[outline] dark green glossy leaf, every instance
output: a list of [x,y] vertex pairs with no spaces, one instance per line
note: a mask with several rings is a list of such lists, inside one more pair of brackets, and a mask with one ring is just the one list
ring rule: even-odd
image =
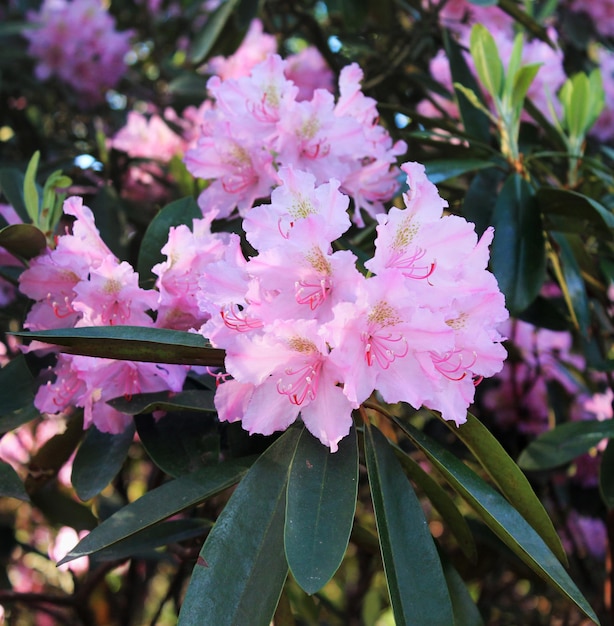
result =
[[486,229],[491,223],[499,189],[503,176],[502,172],[498,169],[491,168],[484,170],[478,171],[471,182],[464,196],[462,214],[467,220],[474,223],[476,228],[476,232],[481,236]]
[[570,422],[562,424],[542,434],[525,448],[519,457],[518,462],[519,466],[525,470],[530,471],[551,469],[566,464],[596,445],[603,439],[614,437],[614,421],[610,420],[603,421],[593,420]]
[[234,459],[215,466],[200,469],[193,473],[171,480],[124,507],[105,520],[73,548],[60,564],[107,549],[132,536],[217,494],[238,482],[254,460],[250,459]]
[[88,429],[78,450],[73,463],[71,481],[79,498],[84,501],[88,500],[100,493],[113,479],[121,468],[134,437],[134,426],[130,425],[124,432],[116,435],[101,432],[93,426]]
[[489,6],[494,6],[498,4],[498,0],[468,0],[470,4],[471,4],[484,7]]
[[547,216],[566,218],[570,221],[570,230],[575,233],[583,232],[590,227],[595,234],[603,238],[611,239],[614,226],[614,214],[596,200],[578,192],[557,188],[542,187],[538,190],[536,197],[540,210]]
[[572,245],[576,239],[580,245],[584,245],[577,235],[566,235],[552,232],[551,236],[558,247],[558,255],[561,267],[562,275],[559,282],[575,327],[585,336],[587,336],[590,322],[590,312],[587,293],[580,267],[575,257]]
[[70,495],[61,490],[57,482],[47,483],[43,488],[38,490],[34,493],[30,493],[32,503],[46,518],[50,524],[60,526],[69,526],[77,531],[86,530],[91,530],[96,527],[97,522],[96,518],[88,507],[83,504],[78,502]]
[[485,626],[479,611],[468,590],[463,580],[455,568],[447,559],[443,558],[442,562],[444,574],[448,588],[452,604],[454,616],[454,626]]
[[203,101],[207,95],[207,91],[206,86],[207,82],[207,78],[202,76],[197,75],[192,72],[188,72],[175,78],[168,84],[168,90],[171,94],[188,98],[196,98]]
[[301,429],[290,428],[262,454],[236,489],[205,542],[194,570],[179,616],[179,626],[201,626],[206,623],[222,626],[269,626],[281,593],[288,571],[284,550],[284,520],[287,479]]
[[121,397],[108,401],[111,406],[124,413],[134,415],[159,411],[185,411],[216,412],[213,400],[215,392],[210,390],[200,390],[192,389],[175,393],[167,391],[135,395],[129,399]]
[[29,501],[29,497],[20,478],[11,465],[0,460],[0,497],[7,497],[14,498],[25,501]]
[[533,528],[504,498],[466,465],[438,443],[411,425],[396,419],[394,421],[401,427],[417,446],[421,448],[433,464],[449,482],[454,489],[467,500],[488,526],[516,555],[538,575],[556,588],[579,608],[585,615],[599,624],[595,613],[556,557]]
[[216,10],[213,14],[209,16],[203,29],[193,42],[190,58],[191,63],[199,63],[204,60],[211,50],[237,5],[240,0],[225,0]]
[[[474,106],[460,90],[455,88],[462,122],[467,134],[487,145],[490,141],[490,122],[486,114]],[[481,94],[478,84],[472,72],[469,68],[459,44],[444,30],[444,43],[447,56],[449,60],[453,83],[459,83],[471,90],[476,94]],[[480,101],[484,101],[479,95]]]
[[496,166],[493,162],[481,159],[469,158],[464,159],[441,159],[435,160],[425,163],[426,173],[430,181],[435,184],[451,179],[466,173]]
[[599,489],[603,501],[610,510],[614,508],[614,445],[610,439],[604,452],[603,452],[599,468]]
[[7,202],[13,207],[23,222],[27,224],[31,222],[24,200],[23,196],[24,174],[18,168],[2,168],[0,171],[0,189],[6,198]]
[[18,355],[10,360],[4,367],[0,368],[0,433],[7,432],[37,417],[41,413],[33,406],[34,396],[34,379],[28,367],[24,355]]
[[539,327],[546,328],[557,331],[567,331],[571,329],[570,320],[564,316],[564,305],[559,306],[556,302],[538,295],[529,307],[525,309],[519,319]]
[[219,437],[217,420],[211,415],[189,412],[184,413],[172,413],[156,420],[151,414],[135,416],[135,422],[140,440],[154,462],[166,473],[175,477],[190,473],[199,468],[215,463],[219,455]]
[[506,298],[506,305],[512,314],[518,314],[528,307],[538,294],[543,284],[546,267],[545,242],[540,215],[530,185],[519,175],[515,173],[508,177],[500,193],[495,206],[493,220],[495,235],[491,250],[491,267]]
[[455,537],[459,546],[467,558],[473,563],[477,562],[477,550],[472,533],[464,517],[460,512],[452,499],[444,489],[415,461],[400,449],[395,449],[396,452],[406,474],[423,492],[428,498],[433,506],[439,513],[445,522],[446,527]]
[[18,258],[31,259],[37,256],[46,249],[46,241],[45,236],[40,229],[31,224],[15,224],[4,227],[0,231],[0,245],[12,254]]
[[95,553],[96,561],[107,561],[123,559],[134,556],[146,555],[158,547],[175,543],[203,535],[213,525],[209,520],[197,519],[179,519],[163,522],[144,529],[104,550]]
[[518,466],[510,457],[500,443],[480,421],[469,412],[466,423],[458,427],[452,426],[449,422],[445,423],[466,445],[485,470],[489,476],[507,499],[540,535],[545,542],[562,563],[567,564],[567,556],[551,520],[527,479]]
[[451,603],[437,550],[420,504],[395,455],[391,445],[377,429],[367,424],[365,436],[365,451],[367,468],[384,566],[391,602],[397,626],[408,626],[414,624],[429,624],[433,626],[449,626],[454,623]]
[[345,554],[354,519],[358,484],[358,452],[356,432],[353,427],[350,434],[340,442],[338,451],[333,453],[305,429],[300,437],[290,471],[288,482],[285,529],[285,551],[290,569],[296,581],[309,595],[321,589],[332,577],[337,570]]
[[23,338],[36,340],[60,346],[65,353],[126,360],[172,364],[223,366],[225,351],[211,347],[206,340],[199,334],[166,329],[137,326],[112,326],[108,327],[86,327],[33,332],[18,332],[14,334]]
[[162,254],[161,250],[168,241],[169,232],[171,227],[184,224],[192,228],[193,219],[202,218],[202,212],[193,197],[187,197],[175,201],[164,207],[149,224],[142,241],[139,251],[137,268],[140,278],[141,287],[151,288],[155,281],[156,277],[151,271],[153,266],[164,261],[166,257]]

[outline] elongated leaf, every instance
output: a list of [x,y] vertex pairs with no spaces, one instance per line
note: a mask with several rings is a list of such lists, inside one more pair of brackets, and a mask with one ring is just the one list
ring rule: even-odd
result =
[[556,588],[579,608],[585,615],[599,624],[597,616],[559,561],[537,533],[516,510],[498,493],[461,461],[435,441],[411,425],[395,419],[396,423],[401,427],[417,446],[421,448],[433,464],[444,476],[458,493],[463,496],[481,517],[490,529],[528,566],[542,578]]
[[443,569],[452,603],[454,615],[454,626],[485,626],[479,611],[460,575],[451,563],[447,559],[442,558]]
[[492,221],[492,216],[497,199],[498,191],[502,178],[502,172],[498,169],[492,168],[478,171],[469,186],[465,194],[462,211],[463,216],[469,221],[475,224],[477,234],[481,236]]
[[0,230],[0,245],[12,254],[18,258],[31,259],[35,257],[45,250],[46,246],[46,239],[44,234],[35,226],[31,224],[14,224],[5,227]]
[[225,0],[208,19],[204,28],[200,34],[195,39],[191,52],[190,59],[192,63],[199,63],[207,56],[217,40],[225,25],[240,0]]
[[170,364],[205,365],[219,367],[224,365],[224,351],[210,347],[207,341],[199,334],[173,330],[135,326],[112,326],[108,327],[87,327],[31,332],[15,332],[14,335],[60,346],[63,352],[98,357]]
[[528,445],[519,456],[518,465],[525,470],[530,471],[551,469],[566,464],[596,445],[603,439],[614,437],[614,421],[610,420],[603,421],[593,420],[570,422],[562,424],[542,434]]
[[263,453],[238,486],[207,538],[193,572],[179,617],[179,626],[201,626],[206,623],[222,626],[269,626],[288,572],[288,567],[284,552],[284,525],[285,499],[288,473],[301,429],[291,428]]
[[209,465],[219,457],[219,436],[217,420],[211,415],[178,412],[167,415],[159,419],[155,419],[152,415],[140,415],[135,417],[135,422],[141,442],[154,462],[166,473],[175,477],[190,473],[199,468]]
[[544,281],[546,266],[545,243],[540,215],[536,205],[532,191],[527,182],[519,174],[513,173],[505,182],[495,206],[493,219],[495,235],[491,250],[491,261],[492,269],[506,298],[506,304],[511,314],[518,314],[528,307],[538,294]]
[[396,457],[390,444],[376,428],[366,425],[365,450],[367,467],[385,572],[395,619],[397,626],[408,626],[414,624],[429,624],[433,626],[448,626],[454,623],[451,603],[439,556],[419,502]]
[[322,588],[332,577],[337,570],[345,554],[353,524],[358,484],[358,450],[355,428],[340,442],[338,451],[333,453],[305,429],[300,437],[290,471],[288,483],[284,540],[286,555],[290,569],[296,581],[307,593],[312,594]]
[[542,187],[537,191],[536,198],[540,209],[544,214],[558,217],[571,218],[573,222],[573,232],[583,232],[585,226],[592,226],[595,233],[601,237],[611,239],[614,226],[614,214],[596,200],[578,192],[557,188]]
[[33,155],[27,167],[24,179],[24,202],[30,219],[34,224],[38,224],[38,220],[40,208],[39,201],[39,192],[36,180],[36,174],[40,157],[40,152],[36,151]]
[[23,222],[27,223],[31,222],[23,197],[24,175],[18,168],[2,168],[0,171],[0,189],[8,202],[15,210]]
[[41,413],[33,406],[34,396],[34,379],[28,367],[24,356],[20,355],[12,359],[6,366],[0,368],[0,433],[7,432],[37,417]]
[[497,45],[493,37],[485,26],[478,23],[472,27],[470,38],[470,49],[477,73],[482,83],[492,97],[496,99],[501,96],[504,76],[504,71],[502,63],[499,56]]
[[602,456],[599,468],[599,489],[603,501],[610,510],[614,508],[614,445],[610,439]]
[[183,224],[188,225],[191,229],[193,220],[202,217],[202,212],[193,197],[187,197],[175,201],[164,207],[149,224],[140,246],[137,267],[142,287],[150,288],[154,283],[156,276],[150,271],[155,264],[162,262],[165,258],[161,251],[168,240],[169,232],[171,227]]
[[457,428],[445,422],[455,434],[462,440],[482,466],[493,481],[507,499],[540,535],[552,551],[562,563],[567,564],[567,557],[559,537],[550,518],[529,482],[516,463],[512,460],[499,442],[481,422],[470,413],[467,413],[467,422]]
[[216,411],[213,401],[215,392],[203,389],[192,389],[174,393],[169,391],[140,394],[129,399],[121,397],[108,401],[111,406],[124,413],[134,415],[159,411],[185,411],[212,412]]
[[21,480],[11,465],[0,460],[0,497],[10,497],[25,501],[29,501],[29,497]]
[[430,181],[436,184],[441,182],[461,175],[470,172],[482,169],[494,167],[495,163],[483,159],[469,158],[464,159],[443,159],[435,160],[425,163],[426,173]]
[[447,527],[455,537],[461,549],[467,558],[473,563],[477,562],[477,550],[474,539],[468,524],[447,492],[413,459],[400,449],[394,449],[407,475],[425,494],[442,517]]
[[[461,91],[455,87],[455,91],[458,99],[459,109],[463,125],[468,135],[486,144],[490,142],[490,121],[484,112],[474,106]],[[469,68],[459,44],[444,30],[444,43],[447,56],[449,60],[453,83],[462,85],[477,94],[481,93],[475,77]],[[483,98],[479,97],[479,101],[484,105]]]
[[121,468],[134,437],[134,428],[131,424],[123,433],[115,435],[101,432],[93,426],[88,429],[74,459],[72,468],[71,481],[79,498],[85,502],[101,492],[113,479]]
[[150,526],[110,547],[96,553],[95,557],[97,561],[105,561],[116,560],[144,554],[150,557],[156,554],[152,552],[156,548],[203,535],[213,524],[208,520],[198,519],[179,519],[162,522],[154,526]]
[[84,538],[61,560],[60,564],[107,549],[132,536],[215,495],[238,482],[253,462],[253,458],[230,460],[215,466],[200,469],[193,473],[170,481],[144,495],[121,509],[104,521]]
[[60,526],[69,526],[77,531],[86,530],[92,530],[98,523],[90,508],[77,501],[70,495],[60,489],[57,480],[47,484],[35,492],[29,492],[33,506],[41,511],[50,524]]
[[[561,274],[558,278],[570,315],[575,327],[587,338],[590,321],[590,312],[587,293],[580,267],[574,255],[572,245],[572,237],[579,239],[579,236],[566,236],[560,233],[550,233],[558,248]],[[583,242],[579,242],[583,247]]]

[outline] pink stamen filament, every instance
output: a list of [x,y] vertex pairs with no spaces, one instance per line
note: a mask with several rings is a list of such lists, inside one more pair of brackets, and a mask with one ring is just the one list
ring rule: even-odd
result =
[[322,363],[321,358],[317,358],[297,369],[287,368],[284,372],[284,376],[292,378],[284,383],[284,378],[280,378],[277,383],[277,389],[280,394],[287,395],[292,404],[299,406],[307,399],[311,401],[315,399],[317,392]]
[[424,265],[416,267],[416,263],[422,259],[426,254],[426,250],[419,248],[411,255],[407,255],[405,250],[400,251],[396,251],[391,255],[386,264],[386,268],[394,268],[402,270],[407,270],[402,272],[405,277],[420,280],[429,278],[433,273],[436,267],[436,262],[434,261],[428,265]]
[[312,311],[318,308],[327,298],[332,288],[332,284],[329,276],[317,281],[315,280],[310,282],[305,280],[295,282],[296,294],[296,301],[300,304],[309,304]]
[[327,156],[330,152],[331,147],[329,143],[325,143],[323,139],[314,144],[305,146],[302,151],[303,155],[307,158],[311,159],[315,159],[319,157],[323,157]]
[[258,178],[256,174],[251,170],[248,172],[242,173],[232,176],[233,175],[226,176],[221,179],[222,186],[225,192],[231,194],[237,194],[242,192],[257,182]]
[[268,123],[274,123],[278,121],[279,117],[275,109],[267,104],[267,98],[266,94],[263,94],[260,102],[248,101],[247,104],[247,109],[258,121]]
[[477,355],[473,353],[471,362],[467,364],[463,362],[463,352],[459,350],[448,351],[443,357],[431,352],[431,356],[435,369],[445,377],[452,381],[459,381],[464,379],[467,375],[468,371],[475,363],[477,359]]
[[[365,359],[368,366],[372,366],[375,361],[383,370],[387,369],[396,358],[402,358],[406,356],[409,349],[407,341],[401,334],[393,335],[392,333],[382,334],[364,332],[361,337],[365,345]],[[392,349],[397,347],[390,344],[398,344],[401,343],[401,349]]]
[[47,300],[49,301],[53,311],[56,317],[63,319],[70,316],[76,312],[68,296],[65,296],[61,305],[57,300],[53,301],[51,294],[47,294]]
[[232,330],[240,332],[246,332],[260,328],[263,326],[263,322],[257,318],[249,316],[242,311],[237,304],[233,304],[220,311],[220,313],[226,326]]

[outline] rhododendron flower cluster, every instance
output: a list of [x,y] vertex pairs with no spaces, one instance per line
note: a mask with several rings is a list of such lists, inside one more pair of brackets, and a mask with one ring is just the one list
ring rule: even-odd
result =
[[115,28],[115,20],[104,7],[100,0],[44,0],[39,12],[28,12],[28,19],[33,25],[32,29],[24,30],[24,35],[29,41],[29,53],[38,60],[36,76],[43,81],[55,75],[74,90],[82,106],[87,107],[95,105],[104,100],[105,92],[116,85],[126,71],[124,58],[130,47],[129,41],[132,35],[130,31],[118,32]]
[[351,427],[353,410],[377,391],[386,403],[406,402],[417,408],[423,405],[442,412],[443,418],[461,424],[466,420],[466,410],[473,399],[476,379],[499,372],[506,354],[497,327],[508,315],[494,276],[486,268],[493,231],[489,228],[478,241],[473,225],[458,216],[442,215],[446,204],[418,163],[403,164],[409,186],[404,209],[393,208],[387,215],[379,215],[374,256],[365,263],[369,276],[358,271],[355,254],[332,245],[349,228],[348,197],[340,191],[340,182],[333,179],[320,185],[313,174],[289,167],[279,169],[280,185],[271,194],[271,203],[255,206],[243,220],[247,240],[259,253],[246,260],[235,235],[223,258],[204,269],[200,278],[199,305],[211,318],[200,329],[214,346],[225,349],[227,376],[221,375],[215,401],[221,421],[240,421],[249,432],[267,434],[287,428],[300,415],[307,428],[334,452]]
[[258,199],[269,197],[273,189],[280,183],[279,169],[289,167],[311,172],[319,185],[333,178],[340,180],[340,189],[352,198],[355,206],[354,221],[362,226],[361,208],[373,215],[383,211],[385,202],[391,199],[398,190],[396,157],[406,151],[406,144],[401,141],[394,143],[385,129],[379,125],[376,102],[360,91],[362,71],[356,63],[345,67],[340,74],[338,100],[326,89],[316,89],[310,100],[298,100],[299,88],[287,76],[288,62],[277,55],[269,55],[265,60],[254,67],[249,76],[224,80],[217,76],[210,77],[207,88],[215,101],[214,107],[204,113],[202,132],[196,146],[186,153],[185,162],[190,173],[211,182],[199,196],[199,204],[204,212],[214,209],[222,219],[232,214],[236,207],[244,217]]
[[[202,69],[204,72],[217,75],[223,80],[239,78],[249,76],[254,67],[265,60],[270,55],[276,53],[278,48],[275,36],[265,33],[262,22],[258,19],[253,19],[247,33],[239,47],[234,54],[228,57],[218,56],[211,58]],[[287,64],[285,68],[285,76],[299,88],[297,100],[307,100],[312,98],[316,89],[325,89],[332,92],[334,87],[334,75],[319,51],[313,46],[308,46],[299,52],[286,57]]]
[[[141,289],[138,285],[138,275],[128,263],[119,261],[102,240],[95,226],[93,215],[79,197],[69,197],[64,204],[64,213],[76,218],[71,233],[58,237],[57,245],[34,259],[20,277],[20,290],[35,301],[23,326],[31,330],[44,330],[68,327],[127,325],[153,327],[155,323],[149,313],[158,307],[158,291]],[[131,418],[113,408],[106,401],[118,397],[165,390],[179,391],[182,387],[188,370],[185,366],[134,362],[61,354],[52,378],[41,386],[36,394],[35,405],[42,412],[55,414],[75,406],[84,408],[84,426],[93,424],[103,432],[119,433],[125,429]],[[40,349],[41,344],[34,344],[31,349]]]

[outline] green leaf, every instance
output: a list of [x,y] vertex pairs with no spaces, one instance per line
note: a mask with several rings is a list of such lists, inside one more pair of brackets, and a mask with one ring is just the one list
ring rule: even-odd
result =
[[135,421],[140,440],[153,461],[166,473],[175,477],[190,473],[199,468],[207,466],[216,461],[219,455],[219,437],[217,420],[211,415],[205,415],[194,413],[173,413],[156,420],[152,415],[139,415],[135,417]]
[[42,488],[30,494],[32,503],[46,518],[51,525],[58,526],[69,526],[77,531],[93,529],[97,523],[96,518],[88,507],[77,501],[70,495],[61,489],[56,480],[47,484]]
[[414,427],[395,418],[394,420],[426,455],[452,486],[475,510],[494,533],[528,566],[543,579],[556,588],[579,608],[585,615],[599,624],[597,616],[559,561],[537,533],[516,510],[498,493],[461,461],[435,441]]
[[467,173],[486,168],[494,167],[495,163],[482,159],[467,158],[463,159],[441,159],[435,160],[425,163],[426,173],[428,178],[434,185],[444,181]]
[[365,451],[367,468],[384,566],[396,626],[408,626],[412,624],[428,624],[434,626],[449,626],[454,623],[451,603],[439,556],[419,502],[397,459],[389,442],[377,429],[367,424],[365,435]]
[[463,580],[455,568],[446,558],[442,558],[442,562],[444,574],[452,603],[454,618],[454,626],[485,626],[479,611],[468,590]]
[[469,221],[474,223],[476,228],[476,232],[481,236],[492,221],[492,216],[496,202],[499,188],[503,175],[499,169],[490,168],[478,172],[471,182],[465,194],[462,211],[463,216]]
[[308,595],[321,589],[332,577],[337,570],[345,554],[353,524],[358,484],[358,452],[356,432],[353,427],[349,435],[340,442],[338,451],[333,453],[305,429],[300,437],[290,470],[287,493],[285,532],[285,551],[290,569],[296,581]]
[[193,220],[202,217],[202,212],[193,197],[187,197],[172,202],[163,208],[150,223],[144,235],[139,251],[137,270],[139,274],[141,287],[151,288],[155,281],[156,277],[151,271],[153,266],[164,261],[166,257],[162,254],[161,250],[168,241],[169,233],[171,227],[183,224],[188,225],[191,229]]
[[13,207],[23,222],[27,223],[32,221],[29,215],[23,198],[24,178],[23,172],[16,168],[2,168],[0,171],[0,189],[6,198],[7,202]]
[[12,334],[27,339],[37,340],[62,347],[62,352],[97,357],[169,364],[204,365],[219,367],[223,366],[225,351],[211,347],[200,334],[157,328],[134,326],[111,326],[109,327],[86,327],[33,332],[17,332]]
[[468,524],[447,492],[415,461],[408,455],[400,449],[394,449],[400,461],[406,474],[422,491],[428,498],[435,509],[439,512],[447,527],[454,536],[466,557],[473,563],[477,563],[477,550],[474,539]]
[[190,55],[190,61],[193,63],[200,63],[209,53],[218,38],[236,6],[240,0],[225,0],[208,18],[204,28],[199,35],[195,38]]
[[605,450],[602,455],[601,461],[599,467],[599,488],[602,500],[609,510],[614,509],[614,445],[610,439]]
[[467,422],[458,427],[453,426],[448,422],[444,423],[459,437],[472,453],[502,493],[515,508],[540,535],[545,542],[562,563],[567,564],[567,556],[551,520],[527,479],[518,466],[510,457],[500,443],[480,421],[470,413],[467,413]]
[[121,412],[131,415],[135,415],[160,411],[182,411],[217,412],[213,402],[215,391],[200,389],[191,389],[175,393],[168,391],[140,394],[129,399],[121,397],[106,402]]
[[24,201],[29,217],[33,224],[38,225],[40,207],[39,202],[39,194],[36,179],[36,173],[40,157],[40,152],[36,151],[33,155],[27,167],[24,179],[24,194],[23,192]]
[[512,97],[511,101],[513,109],[520,115],[522,111],[522,106],[529,88],[542,65],[540,62],[523,66],[519,69],[514,78]]
[[529,444],[519,456],[518,465],[526,471],[533,471],[551,469],[566,464],[598,444],[602,439],[614,437],[614,421],[584,420],[577,422],[568,422],[560,425],[542,434]]
[[558,247],[558,254],[562,275],[558,277],[560,286],[573,322],[575,327],[581,332],[583,336],[587,337],[590,323],[590,312],[588,298],[584,281],[582,277],[581,269],[575,257],[572,242],[584,246],[578,235],[567,235],[554,232],[550,235]]
[[253,458],[229,460],[218,465],[200,469],[191,474],[169,481],[145,494],[140,498],[122,508],[104,521],[74,547],[58,565],[65,563],[80,557],[90,555],[109,548],[164,520],[204,501],[237,483],[249,468]]
[[144,555],[150,558],[156,554],[152,552],[155,548],[201,536],[212,526],[210,520],[197,519],[181,519],[171,520],[148,527],[113,545],[94,554],[96,561],[108,561],[119,560],[134,556]]
[[45,236],[39,228],[31,224],[13,224],[0,229],[0,245],[12,254],[18,258],[31,259],[37,256],[45,250],[47,245]]
[[506,305],[512,315],[517,315],[529,306],[538,294],[544,282],[546,267],[545,240],[540,215],[530,186],[519,174],[513,173],[505,182],[495,205],[493,220],[495,235],[491,250],[491,267],[506,298]]
[[25,501],[29,501],[29,497],[20,478],[11,465],[0,460],[0,497],[7,497],[14,498]]
[[23,355],[18,355],[10,360],[4,367],[0,368],[0,433],[5,433],[31,420],[40,415],[39,411],[33,406],[34,396],[34,379]]
[[547,216],[571,218],[570,230],[575,233],[584,232],[590,227],[592,232],[602,238],[612,239],[612,231],[614,227],[614,214],[601,204],[588,196],[574,191],[557,188],[542,187],[537,192],[536,197],[540,210]]
[[179,626],[201,626],[206,623],[218,626],[269,626],[281,593],[288,571],[284,550],[284,519],[287,476],[301,430],[297,428],[290,428],[262,454],[236,489],[207,538],[193,572],[179,616]]
[[[474,106],[456,85],[461,85],[476,94],[480,93],[480,89],[472,72],[469,68],[459,44],[450,36],[448,32],[444,30],[444,44],[450,67],[456,94],[458,99],[459,109],[463,125],[468,135],[488,145],[490,141],[490,124],[488,116],[481,109]],[[483,98],[476,96],[480,107],[485,107]]]
[[100,493],[113,479],[121,468],[134,437],[134,428],[131,424],[124,432],[116,435],[108,433],[103,433],[93,426],[88,429],[78,450],[73,463],[71,481],[79,498],[84,501],[88,500]]
[[502,63],[499,56],[497,45],[492,35],[484,25],[477,23],[472,27],[470,37],[470,49],[475,65],[476,71],[480,80],[489,93],[495,100],[501,96],[504,77],[504,71]]

